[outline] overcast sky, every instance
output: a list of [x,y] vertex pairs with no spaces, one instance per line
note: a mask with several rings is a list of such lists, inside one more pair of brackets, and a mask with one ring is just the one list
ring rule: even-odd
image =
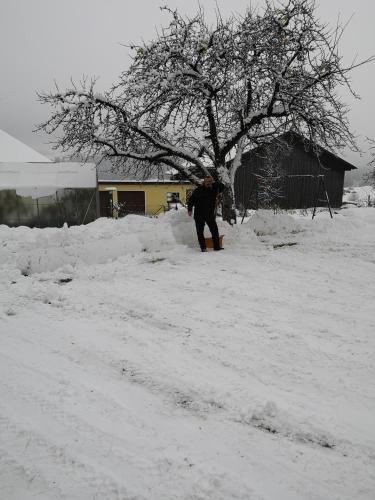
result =
[[[108,88],[116,79],[119,73],[129,65],[128,50],[121,45],[153,38],[157,28],[168,21],[167,15],[159,10],[160,5],[166,5],[191,14],[197,9],[198,2],[182,0],[0,0],[0,127],[40,152],[51,156],[51,147],[47,144],[50,138],[32,132],[33,128],[48,117],[49,108],[40,104],[36,96],[36,90],[51,90],[56,79],[62,89],[69,85],[70,79],[78,80],[84,75],[98,77],[100,90]],[[334,25],[339,14],[344,21],[353,16],[341,44],[341,52],[348,64],[354,58],[364,59],[375,53],[375,0],[321,0],[317,2],[319,18]],[[352,75],[353,88],[362,96],[359,102],[345,93],[346,99],[351,108],[350,118],[353,130],[357,135],[375,137],[373,88],[375,84],[375,62],[355,70]],[[242,0],[200,0],[208,19],[213,18],[216,3],[224,15],[232,11],[243,12],[250,1]],[[365,165],[368,156],[361,158],[356,154],[346,152],[342,155],[357,166]],[[252,3],[262,5],[262,0]]]

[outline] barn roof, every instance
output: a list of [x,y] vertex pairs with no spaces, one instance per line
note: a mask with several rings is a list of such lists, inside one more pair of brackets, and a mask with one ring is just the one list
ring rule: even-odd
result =
[[[293,131],[289,131],[272,140],[270,144],[277,142],[284,142],[289,145],[295,146],[307,152],[308,154],[315,155],[311,141],[299,134]],[[336,170],[347,171],[358,168],[352,164],[321,146],[319,146],[321,150],[320,158],[325,167]],[[257,155],[265,146],[264,145],[253,149],[243,154],[245,158],[253,155]]]

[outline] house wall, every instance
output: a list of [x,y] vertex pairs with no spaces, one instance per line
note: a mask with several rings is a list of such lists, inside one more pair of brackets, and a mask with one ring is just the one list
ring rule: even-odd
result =
[[[276,169],[280,176],[279,182],[280,194],[275,201],[281,208],[289,209],[298,208],[306,208],[314,206],[318,183],[317,175],[323,175],[331,205],[337,207],[341,206],[342,201],[344,178],[344,170],[331,169],[328,162],[324,157],[318,162],[317,158],[300,148],[294,147],[286,153],[280,154],[277,160],[278,164]],[[255,178],[253,174],[261,174],[265,167],[265,158],[251,153],[243,156],[241,167],[237,170],[235,181],[236,204],[238,208],[255,208],[256,202]],[[322,191],[318,199],[324,199]],[[326,205],[322,201],[317,205]],[[298,175],[301,177],[286,177]]]
[[113,200],[116,204],[118,200],[117,192],[122,191],[143,191],[145,194],[145,215],[152,215],[163,210],[168,209],[167,196],[167,192],[179,193],[180,201],[185,205],[187,191],[195,188],[195,186],[189,183],[167,182],[143,183],[109,182],[98,181],[98,187],[99,191],[106,191],[109,187],[113,187],[117,189],[113,192]]

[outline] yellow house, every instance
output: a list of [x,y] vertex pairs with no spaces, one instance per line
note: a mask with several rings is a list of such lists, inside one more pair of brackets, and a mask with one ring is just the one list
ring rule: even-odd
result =
[[143,181],[129,180],[100,180],[99,178],[98,183],[100,207],[100,216],[104,217],[119,216],[125,215],[129,213],[135,213],[149,215],[156,215],[176,206],[176,204],[186,204],[187,194],[196,187],[188,181],[160,180],[147,180]]

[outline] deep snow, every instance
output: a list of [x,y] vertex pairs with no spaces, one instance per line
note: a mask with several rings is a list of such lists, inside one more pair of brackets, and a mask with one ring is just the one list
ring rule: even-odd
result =
[[110,500],[115,499],[266,500],[373,500],[375,488],[375,371],[374,366],[375,208],[348,208],[337,213],[332,221],[325,212],[315,218],[258,212],[247,223],[233,228],[221,224],[226,251],[199,254],[192,222],[183,211],[172,212],[158,219],[130,216],[118,221],[101,219],[86,226],[57,229],[0,228],[0,498],[6,500]]

